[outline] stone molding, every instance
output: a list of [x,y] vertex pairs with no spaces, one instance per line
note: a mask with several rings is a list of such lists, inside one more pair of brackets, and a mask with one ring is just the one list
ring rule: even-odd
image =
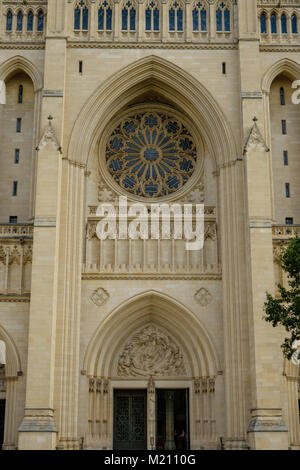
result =
[[19,432],[53,432],[58,433],[54,420],[54,410],[49,408],[25,408],[25,413],[24,418],[19,428]]

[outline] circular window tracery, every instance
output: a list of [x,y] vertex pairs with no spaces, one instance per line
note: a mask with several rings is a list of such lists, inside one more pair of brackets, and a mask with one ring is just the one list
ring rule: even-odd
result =
[[179,118],[167,112],[144,112],[140,111],[127,117],[121,121],[110,135],[106,147],[106,166],[114,181],[123,189],[132,194],[149,198],[155,198],[169,195],[182,188],[195,171],[197,160],[197,150],[193,136]]

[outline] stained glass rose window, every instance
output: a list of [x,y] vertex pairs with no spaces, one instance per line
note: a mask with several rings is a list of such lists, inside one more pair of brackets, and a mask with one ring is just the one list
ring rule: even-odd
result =
[[168,113],[154,112],[140,112],[123,119],[110,135],[106,147],[106,166],[111,176],[119,186],[128,192],[135,195],[153,198],[165,196],[182,188],[192,175],[196,167],[197,155],[195,142],[190,132],[180,120]]

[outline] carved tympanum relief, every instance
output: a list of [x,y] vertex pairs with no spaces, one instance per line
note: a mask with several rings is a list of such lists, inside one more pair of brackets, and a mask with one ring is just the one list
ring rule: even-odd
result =
[[117,370],[119,376],[182,376],[186,375],[186,369],[183,356],[181,352],[169,335],[154,325],[150,325],[145,328],[137,332],[127,343],[119,358]]

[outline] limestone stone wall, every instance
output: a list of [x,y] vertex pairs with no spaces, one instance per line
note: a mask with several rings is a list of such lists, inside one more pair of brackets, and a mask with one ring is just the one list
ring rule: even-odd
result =
[[[19,73],[6,81],[6,105],[1,105],[0,118],[1,139],[0,162],[0,195],[1,199],[0,218],[0,223],[9,223],[9,216],[16,216],[19,223],[23,223],[29,221],[30,203],[32,185],[33,167],[32,163],[33,149],[33,129],[32,125],[34,121],[34,91],[31,79],[24,73]],[[23,86],[23,94],[22,103],[18,103],[19,86]],[[21,118],[21,133],[16,133],[17,118]],[[18,188],[16,197],[13,194],[13,182],[18,181]],[[15,163],[15,152],[17,148],[19,151],[19,163]]]
[[[168,8],[172,2],[161,3],[162,30],[145,32],[144,2],[136,4],[138,26],[135,31],[121,31],[122,2],[114,2],[112,32],[97,29],[97,10],[101,1],[82,3],[90,8],[88,30],[74,28],[74,9],[78,1],[54,0],[39,2],[34,0],[22,6],[26,15],[29,8],[42,8],[46,15],[44,32],[15,32],[17,8],[14,1],[1,2],[0,80],[5,80],[7,104],[0,106],[0,317],[0,338],[7,342],[9,361],[5,369],[7,409],[5,448],[17,447],[17,429],[21,423],[19,448],[78,449],[81,436],[87,448],[112,448],[113,388],[147,388],[150,397],[156,387],[184,387],[190,390],[191,447],[219,448],[221,435],[227,449],[300,448],[295,370],[284,363],[280,347],[283,333],[262,321],[264,292],[273,290],[276,281],[287,283],[277,261],[282,248],[297,229],[284,227],[286,216],[299,225],[299,106],[291,105],[291,81],[300,79],[299,34],[285,34],[259,34],[259,16],[265,10],[269,20],[273,3],[241,0],[225,2],[231,12],[231,31],[216,31],[215,13],[221,1],[203,2],[210,13],[207,31],[192,32],[192,3],[184,3],[185,32],[168,30]],[[152,105],[166,107],[191,122],[205,163],[189,191],[183,191],[177,201],[191,201],[196,193],[205,205],[205,248],[202,254],[186,254],[182,246],[172,246],[172,242],[111,240],[100,243],[95,234],[97,205],[103,201],[115,201],[122,190],[114,190],[104,169],[105,147],[111,122],[135,107]],[[118,375],[118,359],[138,329],[154,324],[178,346],[186,363],[177,376],[154,377],[155,384],[148,378]],[[7,8],[14,8],[13,33],[5,32]],[[31,226],[6,226],[9,216],[18,216],[18,222],[34,221]],[[148,400],[149,433],[154,432],[153,401]],[[22,81],[24,88],[24,103],[16,104],[17,90]],[[286,2],[289,21],[294,9],[299,11],[299,2]],[[15,132],[15,118],[23,117],[23,130],[19,137]],[[19,197],[11,198],[11,181],[19,181]],[[12,164],[15,145],[20,145],[20,165]],[[280,107],[279,88],[284,86],[286,105]],[[289,150],[289,166],[283,167],[282,150]],[[285,199],[284,182],[291,183],[291,199]],[[287,137],[281,136],[281,119],[287,119]],[[281,13],[276,5],[278,27]]]
[[[291,80],[282,75],[275,79],[271,87],[270,102],[272,145],[271,149],[272,155],[273,183],[274,189],[275,223],[279,224],[284,224],[287,217],[293,218],[294,224],[300,224],[300,191],[299,187],[300,173],[299,151],[300,145],[300,110],[298,105],[293,104],[292,99],[292,95],[294,91]],[[285,105],[280,104],[280,89],[284,90],[285,98]],[[282,135],[282,120],[286,120],[287,131],[286,135]],[[286,197],[285,183],[290,183],[290,198]],[[288,151],[288,165],[284,165],[283,151]]]

